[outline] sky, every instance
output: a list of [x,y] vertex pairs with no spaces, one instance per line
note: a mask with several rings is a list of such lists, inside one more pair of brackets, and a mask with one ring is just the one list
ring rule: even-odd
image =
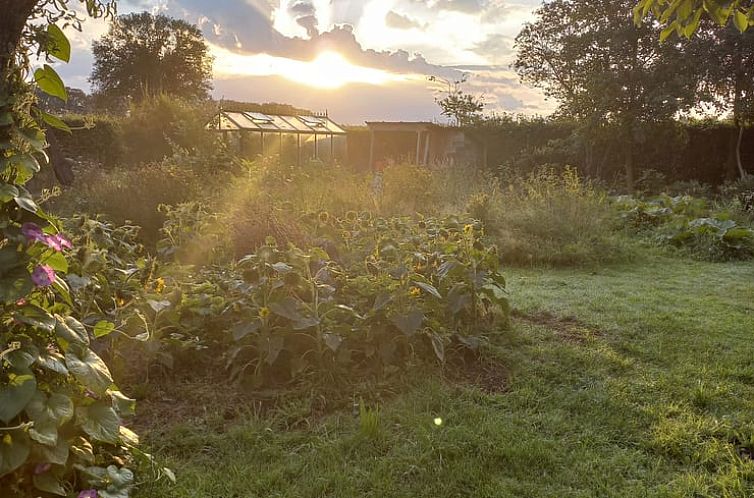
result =
[[[524,23],[531,20],[540,0],[122,0],[118,2],[118,13],[147,11],[169,15],[198,25],[204,34],[213,57],[213,97],[244,101],[285,103],[319,112],[327,111],[337,122],[358,125],[371,120],[413,121],[422,120],[442,120],[436,101],[446,86],[442,81],[455,81],[466,75],[465,91],[482,96],[488,112],[547,114],[555,107],[538,90],[522,85],[509,65],[516,59],[512,42]],[[88,77],[92,66],[91,43],[107,31],[107,21],[86,20],[81,33],[69,32],[73,47],[71,63],[58,69],[67,85],[89,91]]]

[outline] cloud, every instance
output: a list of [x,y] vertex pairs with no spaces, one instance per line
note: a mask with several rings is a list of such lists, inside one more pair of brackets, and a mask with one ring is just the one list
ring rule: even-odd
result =
[[508,64],[512,63],[515,56],[515,52],[513,47],[514,43],[514,39],[509,36],[502,34],[492,34],[482,41],[473,46],[473,51],[483,56],[493,64]]
[[385,20],[386,25],[391,28],[407,30],[410,29],[422,29],[426,26],[410,17],[399,13],[391,9],[386,15]]
[[286,36],[274,29],[272,15],[273,7],[258,0],[254,2],[241,2],[233,0],[214,0],[211,11],[206,8],[206,3],[200,0],[172,0],[168,7],[168,14],[179,15],[194,23],[203,20],[204,34],[211,43],[238,53],[249,55],[261,53],[300,60],[312,60],[324,51],[334,51],[341,54],[354,64],[401,73],[411,73],[449,77],[460,77],[461,71],[430,63],[420,55],[412,54],[405,50],[379,51],[363,48],[356,38],[353,28],[350,24],[335,25],[330,31],[319,32],[316,28],[316,9],[313,1],[297,1],[289,5],[287,13],[295,18],[299,24],[307,28],[309,38]]
[[318,22],[316,14],[316,8],[311,0],[299,0],[290,5],[288,9],[289,14],[295,19],[296,23],[306,29],[307,34],[310,38],[319,33]]

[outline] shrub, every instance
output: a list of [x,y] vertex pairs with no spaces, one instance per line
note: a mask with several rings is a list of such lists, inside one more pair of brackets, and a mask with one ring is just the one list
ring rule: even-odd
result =
[[644,200],[626,196],[618,197],[614,203],[626,227],[652,242],[659,245],[668,245],[678,248],[695,258],[713,261],[722,261],[734,259],[750,259],[754,253],[754,231],[735,218],[745,219],[736,212],[717,207],[706,200],[686,195],[674,197],[663,195]]
[[160,161],[172,155],[176,147],[191,152],[195,155],[210,154],[216,147],[217,134],[206,130],[205,126],[214,110],[207,106],[199,106],[185,102],[172,96],[162,95],[149,98],[131,107],[128,117],[122,120],[121,125],[122,141],[126,149],[125,159],[132,164],[147,162]]
[[154,245],[159,237],[159,231],[165,220],[164,213],[157,211],[160,204],[173,205],[197,199],[203,195],[207,195],[210,188],[207,181],[199,178],[192,170],[170,160],[160,162],[145,164],[129,168],[119,168],[106,171],[94,168],[85,169],[78,172],[79,179],[75,188],[65,190],[62,195],[53,201],[53,208],[63,216],[77,212],[100,214],[117,224],[131,223],[142,227],[141,237],[146,244]]
[[736,221],[718,216],[710,218],[684,219],[678,219],[668,225],[662,235],[672,244],[697,258],[712,261],[724,261],[742,259],[750,259],[754,254],[754,230],[738,225]]
[[478,214],[483,210],[490,236],[496,240],[501,250],[503,261],[516,264],[535,264],[568,265],[612,261],[626,256],[624,243],[612,229],[613,222],[607,196],[569,167],[559,174],[554,169],[545,168],[512,182],[506,190],[494,190],[473,198],[467,209]]

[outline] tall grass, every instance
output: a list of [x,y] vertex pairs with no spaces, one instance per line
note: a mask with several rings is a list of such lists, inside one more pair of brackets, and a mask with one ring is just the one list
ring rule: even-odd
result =
[[470,214],[484,222],[489,234],[498,243],[505,262],[518,265],[540,264],[551,265],[570,265],[606,262],[626,258],[626,241],[613,230],[615,216],[608,202],[607,194],[588,180],[579,176],[575,169],[569,168],[559,172],[551,168],[541,168],[524,177],[514,179],[507,185],[493,183],[471,198],[467,208]]

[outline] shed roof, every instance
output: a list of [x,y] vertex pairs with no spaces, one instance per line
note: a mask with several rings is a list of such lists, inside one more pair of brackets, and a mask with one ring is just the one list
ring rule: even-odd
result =
[[398,132],[409,132],[426,131],[438,128],[441,128],[436,123],[428,122],[417,122],[395,121],[377,121],[373,122],[367,122],[367,127],[371,130],[375,131]]
[[242,131],[305,134],[346,135],[346,131],[326,116],[309,116],[305,115],[293,116],[276,115],[253,112],[220,111],[207,126],[207,128],[222,131]]

